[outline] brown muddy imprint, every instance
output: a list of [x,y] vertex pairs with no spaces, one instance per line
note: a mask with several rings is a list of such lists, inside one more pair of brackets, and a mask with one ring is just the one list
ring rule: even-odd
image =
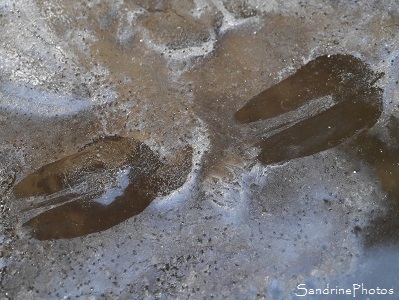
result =
[[389,143],[382,141],[377,135],[369,133],[365,133],[358,136],[344,148],[348,153],[359,158],[370,166],[373,171],[373,175],[380,183],[382,190],[386,193],[387,197],[384,201],[387,208],[386,213],[373,219],[370,224],[364,228],[364,243],[367,248],[384,245],[399,244],[399,151],[398,147],[399,143],[399,121],[396,117],[391,117],[387,125],[390,139]]
[[[22,225],[28,227],[35,238],[41,240],[57,239],[78,237],[108,229],[140,213],[159,195],[165,195],[178,188],[184,183],[191,168],[192,148],[187,148],[177,154],[174,160],[164,163],[144,144],[132,138],[110,137],[93,143],[77,153],[46,165],[23,179],[14,187],[14,194],[17,199],[30,197],[47,196],[46,200],[31,206],[30,209],[60,205],[40,213]],[[101,190],[100,182],[96,183],[100,186],[78,192],[69,190],[87,179],[88,174],[94,175],[108,172],[115,177],[116,171],[128,168],[128,184],[117,194],[105,196],[113,198],[108,205],[95,201],[105,195],[107,190]]]
[[312,100],[327,96],[332,96],[335,105],[314,116],[309,117],[269,137],[263,138],[256,146],[262,148],[258,158],[263,164],[271,164],[306,156],[337,146],[360,131],[371,127],[375,124],[382,112],[382,90],[373,86],[381,75],[375,73],[361,60],[350,55],[322,55],[301,68],[294,74],[277,84],[255,96],[245,105],[235,113],[235,119],[241,123],[249,123],[261,120],[265,120],[276,117],[300,107]]
[[117,138],[108,138],[96,143],[77,153],[44,166],[35,172],[29,175],[17,184],[14,190],[14,194],[17,199],[27,197],[52,194],[60,191],[68,187],[77,183],[82,172],[92,172],[96,170],[107,168],[120,168],[127,165],[128,161],[138,156],[140,143],[136,140],[116,137]]

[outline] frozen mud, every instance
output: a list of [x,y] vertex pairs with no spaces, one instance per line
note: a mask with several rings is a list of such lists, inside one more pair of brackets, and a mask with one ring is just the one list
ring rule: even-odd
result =
[[[353,284],[365,284],[370,293],[356,296],[361,299],[371,297],[371,289],[393,289],[395,293],[374,295],[378,299],[395,299],[399,291],[398,249],[399,243],[399,164],[398,37],[399,7],[394,1],[224,1],[220,0],[148,1],[88,1],[2,0],[0,4],[0,238],[0,299],[296,299],[304,285],[311,289],[330,287],[352,288]],[[332,299],[354,298],[353,295],[328,295]],[[308,299],[324,299],[322,295],[308,295]]]

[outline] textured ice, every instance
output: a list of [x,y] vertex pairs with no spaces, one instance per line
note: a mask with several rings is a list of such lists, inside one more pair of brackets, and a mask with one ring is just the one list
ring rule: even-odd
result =
[[[0,4],[0,204],[1,211],[0,234],[0,298],[29,299],[85,298],[92,299],[295,299],[297,284],[304,283],[314,287],[324,287],[326,283],[345,286],[362,281],[368,285],[392,287],[399,293],[397,265],[399,240],[397,232],[399,160],[397,152],[399,140],[398,121],[398,7],[395,1],[224,1],[220,0],[146,1],[80,1],[4,0]],[[24,224],[36,216],[62,204],[41,205],[55,196],[49,193],[15,200],[14,189],[23,179],[54,162],[77,155],[100,140],[117,136],[145,146],[164,168],[149,171],[158,188],[138,189],[141,193],[150,192],[152,202],[140,213],[104,230],[69,239],[37,240]],[[277,86],[314,60],[331,55],[345,55],[362,61],[373,74],[386,74],[369,85],[381,89],[382,111],[379,120],[365,117],[368,126],[320,152],[266,162],[256,158],[263,149],[272,149],[273,136],[306,122],[322,133],[324,112],[334,108],[337,103],[335,95],[316,96],[294,111],[249,123],[239,123],[233,116],[254,97]],[[107,205],[97,204],[107,210],[127,189],[127,178],[134,178],[134,169],[121,165],[100,167],[99,172],[87,172],[84,161],[70,164],[77,180],[55,195],[62,196],[74,191]],[[134,160],[145,173],[150,162],[143,157]],[[352,117],[343,109],[340,126]],[[187,158],[187,150],[192,148],[192,157]],[[67,204],[79,199],[63,199]],[[267,144],[256,144],[263,139]]]
[[129,183],[129,181],[128,176],[131,171],[131,167],[127,167],[127,168],[120,170],[116,175],[117,187],[112,187],[106,190],[104,194],[94,200],[94,201],[104,205],[108,205],[114,201],[117,197],[123,195],[124,191],[127,187]]
[[0,100],[0,107],[9,111],[11,111],[36,115],[52,116],[75,113],[86,108],[90,105],[90,99],[78,99],[72,96],[68,97],[58,95],[54,93],[37,90],[36,86],[29,86],[9,83],[5,82],[0,88],[1,89]]

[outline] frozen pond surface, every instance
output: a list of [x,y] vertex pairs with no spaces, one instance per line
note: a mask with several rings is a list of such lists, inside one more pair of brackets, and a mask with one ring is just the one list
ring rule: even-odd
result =
[[[0,199],[1,214],[0,291],[2,299],[320,299],[397,299],[399,292],[399,102],[398,98],[399,6],[395,1],[224,1],[220,0],[154,1],[82,1],[2,0],[0,4]],[[330,295],[311,295],[318,289]]]

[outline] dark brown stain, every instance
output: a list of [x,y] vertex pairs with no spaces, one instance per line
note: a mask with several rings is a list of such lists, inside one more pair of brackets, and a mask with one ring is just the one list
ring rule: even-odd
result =
[[261,148],[261,152],[258,158],[263,164],[270,164],[277,163],[295,158],[307,156],[336,146],[363,130],[371,127],[375,124],[382,112],[382,90],[373,86],[382,74],[375,74],[370,67],[359,59],[349,55],[338,54],[321,56],[310,62],[301,68],[294,74],[249,100],[242,108],[235,113],[235,119],[241,123],[248,123],[273,118],[295,109],[314,99],[332,95],[335,105],[314,116],[308,118],[299,122],[294,125],[260,141],[255,145]]
[[[15,198],[22,198],[42,195],[50,197],[50,199],[31,208],[45,207],[72,200],[41,213],[29,220],[23,226],[28,227],[35,238],[41,240],[61,239],[78,237],[108,229],[142,212],[152,201],[157,196],[169,193],[179,187],[184,183],[191,168],[192,149],[188,147],[176,155],[175,159],[163,164],[156,155],[144,144],[134,139],[116,137],[118,138],[107,138],[90,145],[80,152],[69,156],[44,166],[37,171],[29,175],[17,184],[14,190]],[[101,194],[100,192],[92,194],[88,193],[77,194],[75,193],[51,197],[51,195],[61,192],[68,187],[84,180],[84,174],[88,172],[97,172],[121,169],[129,166],[133,170],[129,174],[129,183],[121,195],[116,196],[110,204],[104,205],[95,201]]]
[[151,185],[151,180],[144,176],[129,185],[122,196],[118,197],[109,205],[103,205],[99,203],[93,202],[91,197],[86,197],[82,200],[69,202],[44,212],[36,216],[24,224],[32,230],[32,234],[36,239],[43,240],[66,238],[72,238],[86,235],[92,233],[102,231],[112,227],[131,217],[140,213],[149,205],[156,195],[157,188]]
[[362,100],[356,98],[370,96],[378,99],[378,95],[368,93],[363,95],[359,93],[354,95],[351,101],[340,103],[325,111],[315,116],[305,120],[268,138],[263,139],[258,145],[262,149],[258,158],[262,163],[268,164],[276,163],[290,159],[307,156],[337,146],[358,132],[363,129],[372,127],[376,123],[381,112],[378,103],[367,105]]
[[90,145],[81,151],[77,153],[51,163],[44,166],[35,172],[29,175],[17,184],[14,190],[14,195],[18,198],[24,198],[28,197],[53,194],[78,183],[83,172],[93,172],[97,170],[101,170],[105,168],[112,169],[120,168],[127,165],[129,160],[134,160],[140,154],[140,150],[144,147],[137,141],[132,139],[117,137],[109,137]]

